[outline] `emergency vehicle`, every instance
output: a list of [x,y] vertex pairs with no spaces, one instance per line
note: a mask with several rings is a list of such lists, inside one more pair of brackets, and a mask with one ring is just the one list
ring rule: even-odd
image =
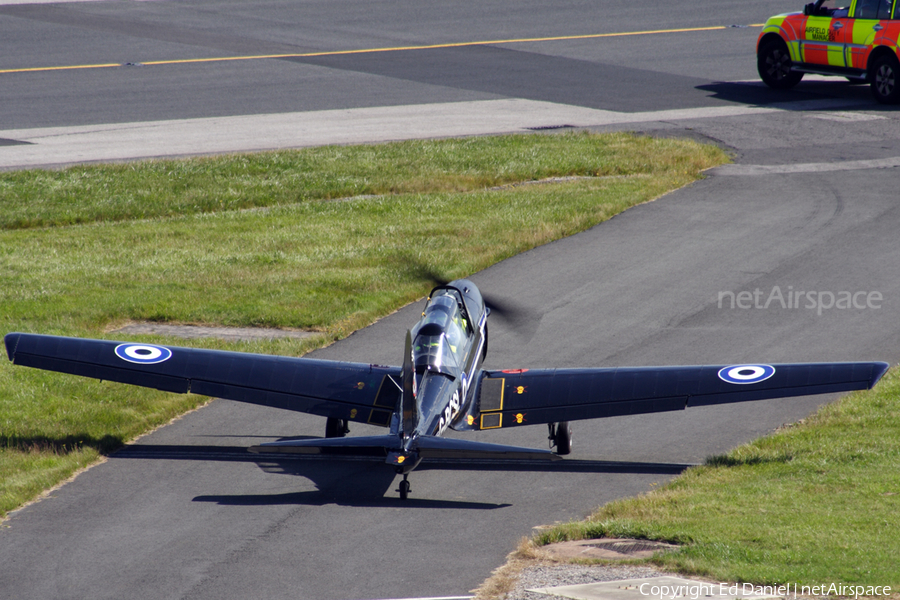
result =
[[805,6],[802,12],[777,15],[768,19],[757,43],[758,71],[763,82],[774,89],[789,89],[796,85],[806,73],[845,77],[853,83],[868,83],[877,102],[889,104],[900,102],[900,61],[898,57],[898,37],[900,33],[900,9],[893,0],[851,0],[847,6],[847,0],[818,0]]

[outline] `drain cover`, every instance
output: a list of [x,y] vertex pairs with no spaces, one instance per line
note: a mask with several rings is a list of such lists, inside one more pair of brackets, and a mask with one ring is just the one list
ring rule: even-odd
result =
[[543,547],[544,550],[561,558],[599,559],[610,560],[622,560],[651,557],[657,552],[675,549],[676,545],[656,541],[635,539],[612,538],[553,543]]
[[649,551],[652,552],[673,548],[674,546],[660,542],[645,540],[635,540],[633,541],[610,541],[585,544],[592,547],[615,552],[622,554],[632,554]]

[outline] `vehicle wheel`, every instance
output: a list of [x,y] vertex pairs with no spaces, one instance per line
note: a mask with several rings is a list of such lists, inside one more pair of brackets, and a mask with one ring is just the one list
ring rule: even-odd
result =
[[763,83],[774,89],[788,89],[793,87],[803,78],[803,73],[791,71],[792,62],[787,47],[783,41],[773,39],[763,44],[760,48],[758,54],[758,71]]
[[326,421],[326,431],[325,438],[335,438],[344,437],[349,432],[349,428],[345,420],[336,418],[329,417]]
[[572,443],[572,429],[569,422],[560,422],[556,424],[555,431],[553,438],[556,449],[556,454],[561,455],[567,455],[571,453]]
[[403,479],[400,483],[399,491],[401,500],[407,500],[410,490],[410,485],[408,479]]
[[894,104],[900,102],[900,64],[894,56],[888,55],[883,55],[876,60],[872,68],[871,81],[871,88],[873,95],[878,102],[885,104]]

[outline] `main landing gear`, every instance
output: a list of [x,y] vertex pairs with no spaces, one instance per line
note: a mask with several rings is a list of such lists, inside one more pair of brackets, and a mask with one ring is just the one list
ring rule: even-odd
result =
[[408,480],[408,475],[404,475],[399,487],[400,499],[405,500],[407,499],[410,491],[410,484]]
[[569,422],[561,422],[557,423],[548,423],[550,446],[552,448],[556,447],[556,454],[561,455],[566,455],[570,454],[572,445],[572,429]]
[[325,438],[337,438],[344,437],[350,431],[347,421],[343,419],[328,417],[326,421],[326,429]]

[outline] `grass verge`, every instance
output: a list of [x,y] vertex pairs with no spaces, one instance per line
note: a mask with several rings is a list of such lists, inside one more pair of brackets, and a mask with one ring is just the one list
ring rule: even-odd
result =
[[900,587],[897,559],[900,554],[900,527],[896,518],[900,511],[900,370],[894,368],[872,391],[856,393],[825,407],[809,419],[722,455],[709,458],[703,466],[692,468],[667,485],[642,496],[606,504],[585,521],[557,526],[534,539],[538,546],[561,540],[617,537],[656,539],[684,544],[682,548],[651,560],[662,568],[721,581],[773,584],[890,586],[896,597]]
[[[471,274],[509,256],[590,227],[635,204],[650,200],[697,179],[701,170],[728,160],[719,149],[684,140],[657,140],[621,134],[512,136],[333,148],[0,174],[0,322],[3,332],[20,331],[103,338],[114,325],[130,320],[217,325],[299,328],[320,332],[314,339],[234,342],[123,335],[145,341],[297,356],[349,333],[427,293],[435,272],[448,279]],[[202,403],[203,399],[13,367],[0,361],[0,516],[131,439]],[[486,189],[491,186],[565,176],[588,177],[559,183]]]

